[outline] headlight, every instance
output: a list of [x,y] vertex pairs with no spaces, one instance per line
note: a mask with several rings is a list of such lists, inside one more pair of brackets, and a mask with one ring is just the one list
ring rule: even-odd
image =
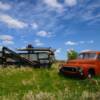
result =
[[82,71],[83,73],[83,69],[79,67],[78,66],[77,71],[81,73]]

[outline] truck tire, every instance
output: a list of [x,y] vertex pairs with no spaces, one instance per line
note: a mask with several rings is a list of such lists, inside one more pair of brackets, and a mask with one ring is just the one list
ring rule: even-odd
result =
[[95,76],[95,72],[94,69],[89,69],[87,77],[89,78],[93,78]]

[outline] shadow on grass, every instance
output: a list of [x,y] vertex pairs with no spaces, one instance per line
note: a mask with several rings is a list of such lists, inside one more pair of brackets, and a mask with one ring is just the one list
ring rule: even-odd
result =
[[83,78],[79,76],[67,75],[60,73],[58,73],[59,76],[65,78],[66,80],[70,79],[68,80],[86,80],[86,78]]

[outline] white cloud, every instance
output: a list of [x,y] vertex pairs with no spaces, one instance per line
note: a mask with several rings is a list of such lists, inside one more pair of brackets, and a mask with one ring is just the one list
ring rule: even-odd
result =
[[8,45],[11,44],[9,45],[14,44],[13,39],[14,38],[10,35],[0,35],[0,40],[1,40],[3,45],[8,44]]
[[11,40],[12,41],[2,41],[2,45],[3,44],[11,45],[15,43]]
[[0,1],[0,9],[3,10],[7,10],[11,9],[11,5],[10,5],[6,3],[4,3]]
[[59,0],[44,0],[44,3],[53,8],[62,9],[62,5],[57,1]]
[[27,44],[28,44],[28,41],[23,39],[24,43]]
[[78,43],[83,44],[85,43],[85,41],[81,41]]
[[[85,9],[81,11],[79,11],[80,15],[80,18],[82,22],[87,22],[87,25],[91,25],[95,23],[98,23],[100,20],[100,13],[98,13],[94,14],[94,13],[98,8],[99,10],[100,4],[98,3],[93,3],[85,7]],[[84,7],[84,6],[83,5],[83,7]]]
[[94,40],[89,40],[91,41],[80,41],[79,44],[93,44],[94,42]]
[[92,44],[95,42],[92,40],[91,40],[86,43]]
[[71,46],[76,45],[89,44],[93,44],[95,42],[92,40],[88,41],[76,41],[78,42],[69,41],[65,42],[65,45],[70,45]]
[[71,7],[76,5],[77,4],[77,0],[65,0],[66,5]]
[[0,35],[0,40],[5,41],[9,41],[13,40],[13,37],[10,35]]
[[43,46],[45,44],[43,43],[38,39],[37,38],[34,42],[35,46]]
[[59,48],[54,52],[57,54],[59,54],[61,52],[61,48]]
[[38,33],[37,31],[37,36],[44,37],[51,37],[51,33],[49,32],[43,31],[39,31]]
[[69,41],[65,42],[65,45],[77,45],[77,43],[72,41]]
[[10,16],[5,14],[1,14],[0,17],[0,21],[3,22],[9,26],[9,27],[14,28],[20,28],[20,29],[24,28],[28,26],[27,24],[23,22],[13,18]]
[[38,24],[34,22],[31,24],[33,29],[37,29],[38,28]]
[[57,48],[59,49],[56,49],[55,54],[56,58],[58,58],[61,52],[61,48]]

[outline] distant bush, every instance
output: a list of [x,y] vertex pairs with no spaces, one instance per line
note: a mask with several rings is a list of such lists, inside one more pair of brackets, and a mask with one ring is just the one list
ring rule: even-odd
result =
[[74,50],[71,50],[67,51],[68,60],[71,60],[72,58],[72,60],[77,58],[78,57],[78,53]]

